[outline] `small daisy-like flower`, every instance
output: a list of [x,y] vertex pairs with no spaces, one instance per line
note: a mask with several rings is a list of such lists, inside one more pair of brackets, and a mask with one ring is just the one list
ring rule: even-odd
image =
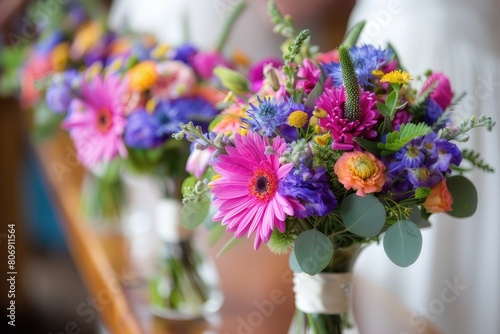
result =
[[395,83],[402,84],[406,84],[408,81],[413,80],[412,76],[408,73],[404,71],[400,70],[395,70],[386,74],[382,77],[380,81],[382,82]]
[[288,119],[289,113],[289,103],[283,100],[277,101],[275,97],[265,97],[262,100],[258,95],[257,97],[259,105],[250,104],[251,109],[247,109],[247,118],[243,118],[243,122],[249,125],[249,129],[253,131],[265,134],[267,136],[273,135],[278,127],[285,124]]
[[291,113],[288,119],[288,124],[296,128],[301,128],[308,123],[308,115],[306,112],[298,110]]
[[344,153],[334,165],[334,171],[338,178],[339,182],[343,184],[347,190],[355,189],[358,196],[364,196],[368,193],[372,193],[381,191],[385,182],[385,165],[373,155],[368,152],[353,151]]

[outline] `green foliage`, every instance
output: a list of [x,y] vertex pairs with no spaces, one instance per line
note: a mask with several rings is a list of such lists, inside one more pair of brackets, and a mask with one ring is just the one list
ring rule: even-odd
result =
[[465,177],[461,175],[458,175],[449,177],[446,181],[447,187],[453,199],[452,210],[447,213],[454,217],[460,218],[464,218],[472,216],[475,212],[477,208],[478,198],[477,190],[474,185],[470,180]]
[[382,203],[373,195],[366,195],[364,198],[355,194],[351,194],[342,201],[340,208],[344,224],[348,231],[360,236],[368,238],[374,237],[380,233],[386,221],[386,212]]
[[366,23],[364,20],[359,22],[349,30],[346,34],[346,35],[342,44],[350,48],[354,46],[359,38]]
[[398,151],[405,145],[413,139],[418,137],[427,135],[431,132],[431,128],[424,123],[415,124],[411,123],[406,124],[402,124],[399,131],[395,131],[388,133],[386,139],[386,143],[380,143],[376,146],[382,150],[382,155],[388,155]]
[[284,37],[290,39],[294,39],[297,35],[297,31],[294,25],[294,23],[290,15],[282,15],[282,14],[276,5],[274,1],[269,1],[268,8],[268,13],[272,21],[275,25],[274,32],[280,34]]
[[422,246],[422,236],[418,227],[413,222],[406,220],[399,221],[388,229],[385,234],[383,240],[384,249],[387,255],[392,262],[401,267],[406,267],[414,263],[418,258],[420,254]]
[[461,172],[468,171],[472,170],[474,166],[475,167],[489,173],[493,173],[495,171],[494,170],[491,166],[484,162],[484,160],[480,157],[480,153],[470,149],[462,149],[462,156],[463,160],[467,160],[472,166],[471,168],[457,167],[453,167],[453,169]]
[[326,235],[315,229],[311,229],[303,232],[299,235],[295,241],[293,251],[298,264],[302,271],[310,275],[315,275],[322,271],[329,263],[333,255],[333,245],[329,238]]

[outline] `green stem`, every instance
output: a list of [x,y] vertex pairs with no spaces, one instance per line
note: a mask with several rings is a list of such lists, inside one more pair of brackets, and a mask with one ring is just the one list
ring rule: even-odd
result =
[[231,29],[234,24],[236,20],[246,7],[246,3],[242,2],[239,2],[233,9],[224,25],[222,32],[220,36],[216,47],[216,51],[221,52],[225,45],[229,36]]

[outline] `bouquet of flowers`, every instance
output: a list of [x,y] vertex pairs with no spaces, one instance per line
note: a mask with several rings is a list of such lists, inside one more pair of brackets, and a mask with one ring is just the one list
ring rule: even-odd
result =
[[221,51],[233,21],[243,8],[240,4],[229,18],[216,51],[202,51],[188,43],[177,47],[160,43],[148,35],[118,35],[107,43],[103,57],[96,59],[81,67],[72,66],[51,75],[43,92],[48,109],[62,116],[61,126],[67,130],[74,144],[78,160],[93,176],[93,185],[87,188],[91,193],[84,197],[85,211],[100,221],[104,218],[119,220],[124,194],[121,177],[123,171],[155,176],[164,197],[157,202],[158,212],[154,216],[162,249],[159,253],[157,271],[150,281],[152,311],[159,316],[184,318],[197,317],[205,313],[207,305],[217,310],[221,303],[220,293],[213,288],[216,282],[200,275],[199,271],[208,269],[204,259],[192,246],[190,240],[191,233],[183,233],[176,224],[177,209],[181,199],[180,186],[187,175],[185,168],[190,152],[190,143],[173,140],[172,134],[177,132],[179,122],[192,122],[203,131],[208,131],[208,125],[219,112],[218,103],[225,97],[218,79],[212,74],[215,66],[238,67],[238,63],[227,60]]
[[263,80],[256,91],[252,89],[252,79],[229,69],[216,68],[215,72],[230,91],[225,108],[210,125],[208,133],[191,123],[181,123],[179,132],[174,135],[179,140],[186,138],[195,144],[193,156],[205,156],[204,163],[184,184],[183,216],[187,225],[193,227],[211,217],[214,236],[225,230],[234,234],[233,240],[254,234],[256,250],[263,242],[276,254],[290,253],[290,265],[294,273],[297,313],[290,333],[340,333],[347,326],[345,294],[349,287],[351,267],[362,245],[382,241],[388,257],[399,266],[410,266],[418,257],[423,243],[420,229],[430,214],[445,212],[455,217],[467,217],[475,212],[478,195],[473,184],[464,175],[464,159],[472,166],[492,172],[475,151],[459,148],[456,143],[467,141],[469,130],[478,127],[491,128],[495,122],[484,116],[460,119],[456,108],[461,96],[455,96],[446,75],[432,71],[417,81],[404,70],[393,47],[382,48],[371,45],[355,45],[363,26],[363,22],[352,29],[338,49],[323,53],[310,45],[309,30],[297,31],[290,17],[283,16],[272,2],[269,11],[277,29],[286,37],[283,66],[268,62],[261,67]]

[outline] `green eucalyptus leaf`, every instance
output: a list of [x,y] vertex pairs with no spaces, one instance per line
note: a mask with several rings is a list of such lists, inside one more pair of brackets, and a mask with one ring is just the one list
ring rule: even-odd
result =
[[322,271],[329,263],[333,255],[333,245],[329,238],[318,230],[312,229],[301,233],[295,241],[293,250],[298,264],[302,271],[310,275],[315,275]]
[[200,195],[199,199],[194,201],[190,201],[184,204],[181,211],[181,222],[182,226],[189,229],[193,229],[197,227],[202,224],[208,215],[211,203],[211,200],[208,194],[206,193]]
[[418,258],[420,254],[422,246],[422,236],[419,228],[412,222],[404,219],[403,221],[399,221],[390,227],[386,232],[383,239],[384,250],[391,261],[401,267],[406,267],[414,263]]
[[416,227],[422,228],[429,227],[431,226],[427,219],[424,219],[422,215],[422,213],[419,207],[415,206],[414,205],[412,213],[409,217],[409,220],[416,224],[418,226]]
[[452,209],[448,214],[454,217],[460,218],[464,218],[472,216],[475,212],[477,208],[478,198],[477,190],[474,185],[470,180],[465,177],[461,175],[457,175],[449,177],[446,181],[447,187],[449,191],[453,198]]
[[291,253],[290,251],[289,261],[289,265],[291,270],[295,273],[299,273],[303,272],[299,264],[294,251],[292,251]]
[[382,203],[373,195],[366,195],[364,198],[355,194],[351,194],[344,199],[340,207],[341,212],[344,224],[349,231],[360,236],[370,238],[379,234],[385,224],[386,218],[386,212]]

